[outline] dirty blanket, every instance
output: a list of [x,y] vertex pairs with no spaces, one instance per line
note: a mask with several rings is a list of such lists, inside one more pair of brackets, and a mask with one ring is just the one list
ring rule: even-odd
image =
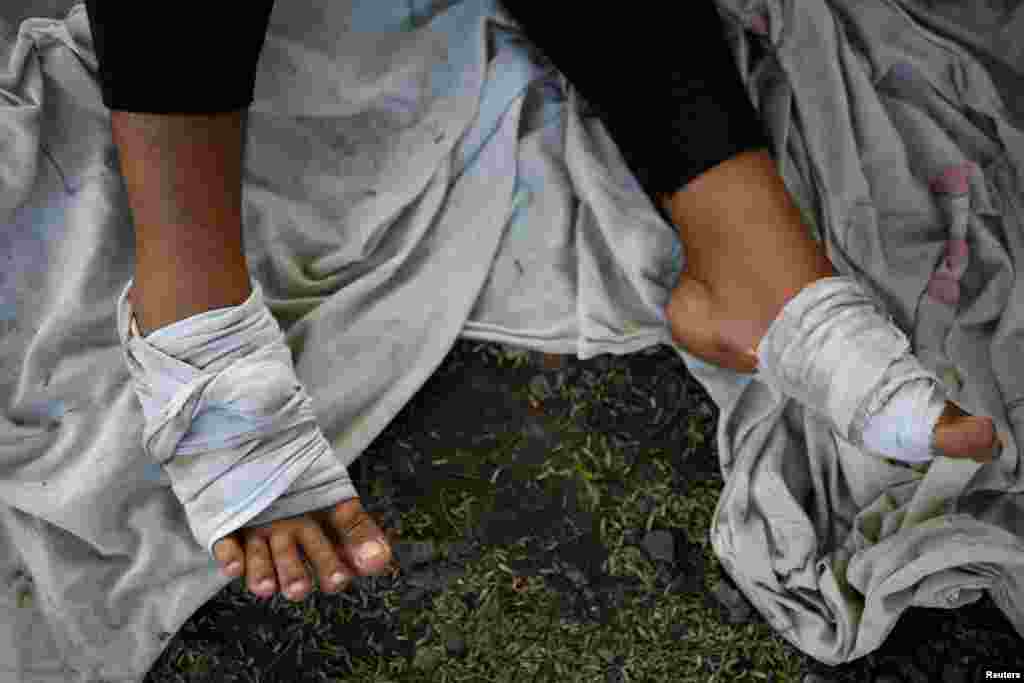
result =
[[[1018,443],[1024,434],[1024,303],[1014,274],[1024,246],[1024,2],[902,0],[717,0],[742,78],[775,143],[781,174],[840,273],[858,278],[877,296],[963,409],[993,417],[1008,447],[992,466],[942,458],[916,470],[860,453],[804,408],[751,377],[710,366],[677,349],[721,409],[717,442],[725,485],[709,534],[720,562],[766,619],[795,646],[826,664],[844,663],[877,649],[907,606],[961,606],[987,591],[1024,637],[1024,508]],[[637,184],[599,120],[493,0],[275,3],[246,132],[244,218],[247,262],[282,330],[338,461],[349,467],[434,373],[459,336],[576,357],[630,353],[671,341],[663,308],[685,262],[685,248]],[[131,218],[98,82],[85,6],[35,0],[10,0],[0,10],[0,617],[0,667],[4,681],[140,681],[184,621],[229,582],[193,537],[168,479],[141,449],[143,415],[118,346],[115,305],[134,265]]]

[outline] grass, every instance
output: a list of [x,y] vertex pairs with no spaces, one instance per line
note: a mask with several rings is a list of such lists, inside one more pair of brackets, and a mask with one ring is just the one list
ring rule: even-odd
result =
[[[597,373],[582,363],[581,381],[546,390],[527,354],[491,345],[460,344],[460,348],[363,457],[375,471],[363,485],[365,502],[382,501],[392,515],[387,523],[401,543],[433,542],[438,556],[423,569],[402,569],[401,576],[362,580],[356,591],[342,597],[317,594],[296,605],[277,596],[269,604],[257,601],[236,581],[197,612],[177,634],[149,674],[147,681],[300,680],[384,682],[653,681],[798,681],[804,658],[759,618],[738,627],[724,622],[719,608],[707,597],[722,575],[708,540],[708,529],[722,485],[712,451],[713,432],[708,410],[681,415],[675,426],[684,439],[676,448],[640,443],[630,457],[594,415],[598,405],[618,416],[630,409],[614,397],[634,392],[659,416],[672,407],[658,404],[649,387],[618,367]],[[541,517],[542,524],[513,524],[504,541],[481,541],[480,530],[491,517],[511,514],[495,482],[501,480],[532,487],[536,502],[572,498],[560,516]],[[651,558],[637,540],[652,529],[675,530],[689,540],[696,583],[685,590],[673,589],[669,564]],[[402,468],[386,463],[383,452],[416,452],[432,471],[444,469],[444,478],[402,494],[394,480]],[[592,600],[580,619],[579,584],[596,596],[585,575],[597,573],[619,583],[614,607]],[[448,567],[449,579],[439,591],[410,589],[408,582],[427,575],[475,542],[476,553]],[[493,390],[487,403],[495,419],[466,421],[466,409],[485,400],[464,388],[480,373]],[[604,555],[599,567],[591,567],[568,547],[582,538],[596,540]],[[549,445],[522,457],[537,440],[540,423]],[[709,473],[698,477],[686,463],[702,458]],[[389,650],[365,635],[372,630],[391,642]],[[233,637],[226,628],[231,619],[246,623]],[[547,567],[529,567],[541,555],[552,558]],[[365,640],[364,652],[353,654],[353,640]],[[456,409],[436,417],[442,402]],[[521,489],[513,507],[526,505]]]

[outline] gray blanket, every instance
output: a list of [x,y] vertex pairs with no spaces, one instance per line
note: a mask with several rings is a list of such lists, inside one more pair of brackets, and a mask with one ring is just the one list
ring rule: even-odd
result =
[[[1007,444],[1002,459],[988,466],[944,459],[914,470],[858,452],[802,407],[753,378],[707,365],[678,350],[721,409],[718,445],[726,484],[710,531],[715,553],[765,618],[800,650],[833,665],[877,649],[908,605],[961,606],[987,590],[1024,636],[1024,509],[1017,438],[1024,426],[1024,327],[1014,274],[1017,254],[1024,256],[1024,56],[1024,4],[898,0],[718,0],[740,72],[775,141],[782,175],[841,274],[858,277],[879,298],[964,409],[993,417]],[[244,216],[249,265],[282,329],[338,461],[350,466],[427,380],[459,337],[579,356],[630,353],[671,340],[663,310],[686,259],[675,230],[661,219],[630,173],[602,125],[550,64],[543,64],[496,2],[309,2],[277,3],[262,56],[246,149]],[[115,303],[133,268],[133,233],[83,5],[12,0],[0,10],[0,354],[0,671],[11,682],[141,681],[173,632],[228,582],[194,538],[167,478],[141,449],[142,416],[117,340]],[[754,40],[767,48],[756,63],[749,55]]]

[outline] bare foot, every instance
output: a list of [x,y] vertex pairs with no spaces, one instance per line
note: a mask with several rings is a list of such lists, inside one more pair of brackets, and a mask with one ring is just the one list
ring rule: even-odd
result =
[[[232,577],[246,576],[249,591],[262,598],[269,598],[280,589],[288,600],[299,601],[304,599],[312,592],[313,582],[302,560],[304,555],[315,569],[322,590],[331,594],[347,588],[354,576],[382,575],[390,570],[392,553],[387,538],[369,514],[364,511],[359,498],[353,498],[329,508],[290,518],[275,521],[259,527],[241,529],[223,538],[214,545],[213,551],[225,574]],[[384,553],[363,562],[358,559],[359,552],[373,547],[375,541],[382,544]],[[237,560],[240,568],[232,572],[225,569]],[[331,579],[340,574],[340,580]]]

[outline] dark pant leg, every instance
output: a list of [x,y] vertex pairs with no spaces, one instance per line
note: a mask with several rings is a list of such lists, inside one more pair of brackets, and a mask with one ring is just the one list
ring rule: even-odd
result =
[[[631,170],[657,206],[658,197],[676,192],[706,170],[743,151],[771,146],[767,135],[742,86],[723,33],[722,21],[711,0],[622,5],[574,2],[541,3],[536,0],[503,0],[505,7],[534,42],[597,109]],[[252,102],[256,70],[274,0],[254,0],[240,13],[204,12],[195,0],[180,0],[172,10],[156,10],[146,3],[85,0],[99,64],[103,102],[109,109],[155,113],[214,113],[247,108]]]
[[235,13],[191,0],[178,0],[169,4],[157,4],[132,0],[86,0],[85,4],[99,64],[99,77],[104,105],[109,109],[143,113],[219,113],[248,108],[252,103],[258,59],[263,46],[274,0],[247,0]]
[[770,148],[770,139],[744,89],[726,38],[723,20],[711,0],[613,3],[571,1],[502,0],[504,6],[530,39],[596,110],[634,175],[657,207],[659,196],[673,194],[707,170],[744,151]]

